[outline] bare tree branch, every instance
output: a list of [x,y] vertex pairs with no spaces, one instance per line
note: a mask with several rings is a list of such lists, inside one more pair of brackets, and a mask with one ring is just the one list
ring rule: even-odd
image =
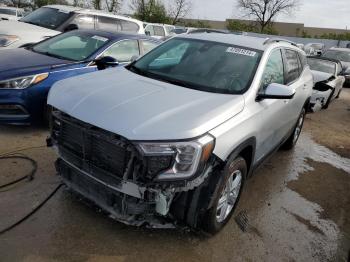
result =
[[192,7],[192,1],[190,0],[171,0],[173,1],[171,5],[170,4],[170,9],[169,13],[172,18],[172,24],[176,25],[175,24],[179,21],[179,19],[183,18],[191,11]]
[[293,12],[299,5],[299,0],[238,0],[237,7],[247,16],[256,20],[260,26],[261,33],[265,28],[271,25],[273,21],[276,16],[283,13],[287,14]]

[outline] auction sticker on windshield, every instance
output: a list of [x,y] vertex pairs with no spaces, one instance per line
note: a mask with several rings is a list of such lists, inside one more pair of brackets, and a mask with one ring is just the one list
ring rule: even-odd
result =
[[256,54],[256,52],[254,51],[249,50],[245,49],[238,48],[232,47],[228,47],[226,51],[227,52],[237,54],[248,56],[254,57]]

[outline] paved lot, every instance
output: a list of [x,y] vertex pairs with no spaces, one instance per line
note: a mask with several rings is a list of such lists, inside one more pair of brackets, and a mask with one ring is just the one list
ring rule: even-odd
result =
[[[308,116],[305,125],[305,129],[295,150],[291,152],[280,151],[267,163],[247,183],[235,216],[247,215],[248,221],[244,233],[233,218],[224,231],[210,238],[176,230],[155,230],[141,229],[125,226],[112,220],[97,209],[87,205],[81,199],[62,188],[36,213],[22,224],[0,236],[0,261],[202,261],[347,261],[350,243],[350,89],[345,89],[339,100],[333,103],[328,110]],[[49,194],[59,182],[59,178],[55,175],[53,164],[56,155],[49,149],[42,147],[24,150],[20,152],[38,161],[38,171],[35,179],[30,182],[25,181],[11,188],[0,192],[0,230],[6,227],[26,214]],[[0,154],[20,148],[43,146],[47,133],[44,128],[34,127],[0,127]],[[23,160],[0,160],[0,185],[5,183],[30,171],[30,163]]]

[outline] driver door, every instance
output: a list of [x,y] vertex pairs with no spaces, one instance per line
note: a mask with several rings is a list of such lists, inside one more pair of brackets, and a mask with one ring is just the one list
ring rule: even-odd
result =
[[[259,113],[255,118],[256,124],[260,126],[261,131],[257,136],[257,149],[256,153],[258,162],[262,159],[278,146],[286,134],[285,135],[284,128],[286,119],[285,119],[287,112],[287,105],[285,100],[277,99],[265,99],[257,102],[256,109]],[[268,85],[272,83],[285,84],[285,77],[282,50],[278,48],[273,50],[270,55],[266,64],[261,81],[259,92],[263,93]]]

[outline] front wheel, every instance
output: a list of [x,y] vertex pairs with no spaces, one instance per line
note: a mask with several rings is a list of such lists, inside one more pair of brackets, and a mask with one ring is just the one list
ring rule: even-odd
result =
[[201,229],[211,234],[214,234],[221,230],[230,219],[239,200],[240,195],[244,184],[247,173],[247,168],[246,161],[242,157],[238,157],[228,161],[223,170],[219,179],[215,185],[214,184],[215,188],[213,196],[213,203],[210,209],[207,210],[203,217],[201,221]]
[[303,124],[305,119],[306,111],[304,107],[299,117],[296,125],[291,135],[290,136],[282,146],[283,149],[288,150],[292,149],[294,147],[298,140],[302,130]]

